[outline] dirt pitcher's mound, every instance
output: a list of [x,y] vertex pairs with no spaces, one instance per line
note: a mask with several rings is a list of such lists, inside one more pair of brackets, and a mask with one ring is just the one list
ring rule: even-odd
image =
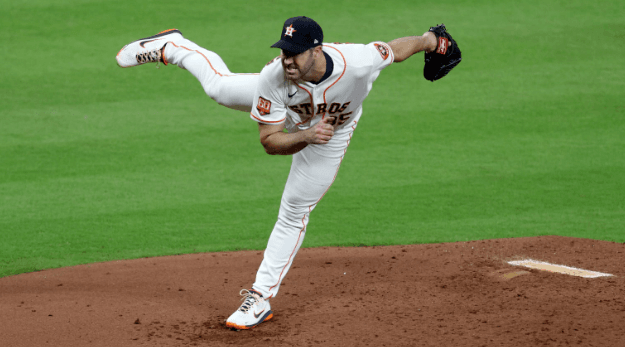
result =
[[[251,286],[263,252],[254,251],[177,256],[102,263],[30,273],[0,279],[0,339],[2,346],[260,346],[558,346],[571,345],[594,346],[625,346],[625,244],[560,237],[539,237],[427,245],[380,247],[301,249],[272,306],[275,318],[250,331],[232,331],[225,328],[224,321],[240,304],[238,290]],[[590,279],[508,265],[507,261],[527,258],[614,275]]]

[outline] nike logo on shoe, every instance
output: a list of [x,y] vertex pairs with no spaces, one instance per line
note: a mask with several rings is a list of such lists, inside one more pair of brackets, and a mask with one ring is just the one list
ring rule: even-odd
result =
[[161,32],[153,36],[142,39],[143,41],[139,43],[141,47],[145,48],[145,44],[156,40],[163,36],[174,33],[178,33],[182,35],[182,34],[179,30],[175,29],[170,29],[162,31]]
[[144,41],[140,42],[140,46],[144,48],[146,47],[144,45],[147,43],[155,41],[157,39],[153,39],[153,40]]
[[257,314],[258,313],[254,313],[254,316],[257,320],[261,315],[261,314],[265,312],[265,310],[262,311]]

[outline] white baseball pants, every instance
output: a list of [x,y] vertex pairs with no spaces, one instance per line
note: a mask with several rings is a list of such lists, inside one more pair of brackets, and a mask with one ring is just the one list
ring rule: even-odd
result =
[[211,51],[205,49],[199,46],[190,40],[185,39],[178,43],[168,42],[164,51],[164,56],[168,63],[177,65],[181,68],[187,70],[198,79],[206,93],[210,97],[218,103],[229,108],[247,112],[251,111],[254,96],[259,78],[259,74],[232,74],[219,55]]

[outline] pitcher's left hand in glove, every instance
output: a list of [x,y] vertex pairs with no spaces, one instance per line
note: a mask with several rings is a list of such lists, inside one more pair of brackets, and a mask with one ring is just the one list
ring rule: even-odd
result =
[[446,30],[445,25],[442,24],[435,27],[431,27],[429,31],[435,34],[437,41],[437,46],[435,50],[429,53],[425,52],[424,78],[433,82],[441,78],[448,74],[454,67],[460,63],[461,59],[461,52],[456,42]]

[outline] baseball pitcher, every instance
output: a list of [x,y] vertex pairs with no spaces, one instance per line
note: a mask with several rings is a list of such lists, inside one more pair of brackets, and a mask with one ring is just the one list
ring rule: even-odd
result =
[[282,27],[280,38],[272,47],[281,49],[280,55],[264,67],[260,74],[232,74],[219,56],[184,38],[178,30],[170,29],[151,37],[135,41],[125,46],[117,55],[117,62],[122,67],[129,67],[151,62],[173,64],[187,70],[197,78],[208,95],[220,104],[230,108],[250,112],[250,118],[258,124],[261,143],[268,154],[293,155],[292,164],[284,190],[277,220],[269,239],[264,257],[251,288],[240,290],[244,302],[226,321],[226,326],[237,329],[250,329],[274,317],[269,301],[277,296],[281,284],[303,242],[311,213],[334,181],[351,139],[363,113],[362,104],[382,70],[394,62],[400,62],[421,51],[425,52],[424,77],[431,81],[439,80],[461,61],[460,50],[443,25],[433,27],[423,35],[399,38],[390,42],[372,42],[368,44],[348,44],[324,43],[322,28],[313,20],[306,17],[295,17],[287,20]]

